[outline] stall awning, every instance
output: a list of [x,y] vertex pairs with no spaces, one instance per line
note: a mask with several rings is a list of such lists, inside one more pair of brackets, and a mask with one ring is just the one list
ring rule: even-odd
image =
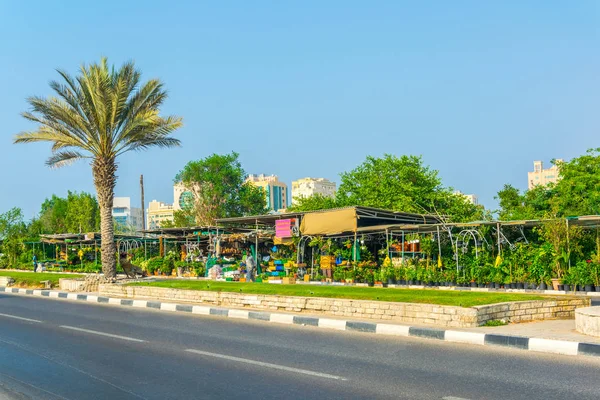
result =
[[346,208],[322,212],[305,214],[300,226],[300,230],[303,235],[326,235],[337,234],[345,232],[354,232],[357,228],[357,213],[356,208],[352,207],[350,208]]

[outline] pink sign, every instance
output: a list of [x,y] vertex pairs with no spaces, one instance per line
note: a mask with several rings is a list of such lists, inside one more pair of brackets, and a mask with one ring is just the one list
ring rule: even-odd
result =
[[285,238],[292,237],[292,226],[294,222],[295,224],[295,220],[291,219],[283,219],[281,220],[277,220],[275,226],[276,233],[276,237],[281,238]]

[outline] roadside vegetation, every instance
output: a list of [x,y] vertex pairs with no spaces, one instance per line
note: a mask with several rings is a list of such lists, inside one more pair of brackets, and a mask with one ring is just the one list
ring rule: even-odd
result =
[[288,285],[260,283],[248,283],[201,281],[157,281],[153,282],[140,282],[129,284],[131,286],[149,286],[167,288],[191,290],[214,291],[256,294],[308,297],[316,297],[399,302],[422,303],[466,307],[514,301],[540,300],[548,297],[546,296],[512,293],[477,292],[457,291],[423,290],[384,288],[316,286],[292,284]]
[[37,288],[43,288],[44,284],[40,281],[50,281],[51,287],[58,287],[60,277],[61,278],[68,278],[73,279],[82,278],[84,275],[70,274],[44,273],[23,272],[9,271],[0,271],[0,276],[8,276],[14,279],[14,286],[18,287]]

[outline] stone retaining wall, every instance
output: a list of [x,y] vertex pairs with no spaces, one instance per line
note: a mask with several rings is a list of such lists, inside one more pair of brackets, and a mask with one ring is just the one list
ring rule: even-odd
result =
[[236,293],[186,290],[141,286],[126,286],[110,284],[99,284],[100,296],[128,298],[150,298],[160,300],[205,303],[223,306],[316,314],[325,314],[337,316],[362,318],[394,322],[425,324],[449,327],[474,327],[482,325],[488,320],[503,319],[513,322],[559,318],[573,318],[575,308],[589,306],[590,298],[565,298],[558,300],[547,300],[506,303],[469,308],[424,304],[375,301],[266,295],[256,295]]
[[59,286],[60,290],[64,291],[73,292],[80,292],[84,291],[85,281],[84,279],[76,279],[64,278],[60,278],[59,281]]
[[577,310],[575,314],[576,326],[576,330],[581,333],[592,336],[600,337],[600,307],[595,307],[581,308]]

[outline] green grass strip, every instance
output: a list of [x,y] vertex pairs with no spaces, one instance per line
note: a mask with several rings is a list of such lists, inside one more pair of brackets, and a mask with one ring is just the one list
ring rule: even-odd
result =
[[201,281],[170,281],[163,281],[130,283],[129,286],[147,286],[188,290],[211,291],[231,292],[240,293],[290,296],[331,298],[414,303],[420,303],[467,307],[499,303],[503,302],[537,300],[549,299],[545,296],[528,294],[483,292],[432,290],[405,289],[360,287],[326,286],[295,284],[284,285],[280,284]]
[[34,288],[41,288],[45,285],[39,282],[49,280],[52,286],[53,287],[57,287],[59,283],[59,278],[66,278],[75,279],[84,277],[84,275],[68,274],[44,273],[25,272],[5,271],[0,271],[0,276],[9,276],[15,280],[14,286]]

